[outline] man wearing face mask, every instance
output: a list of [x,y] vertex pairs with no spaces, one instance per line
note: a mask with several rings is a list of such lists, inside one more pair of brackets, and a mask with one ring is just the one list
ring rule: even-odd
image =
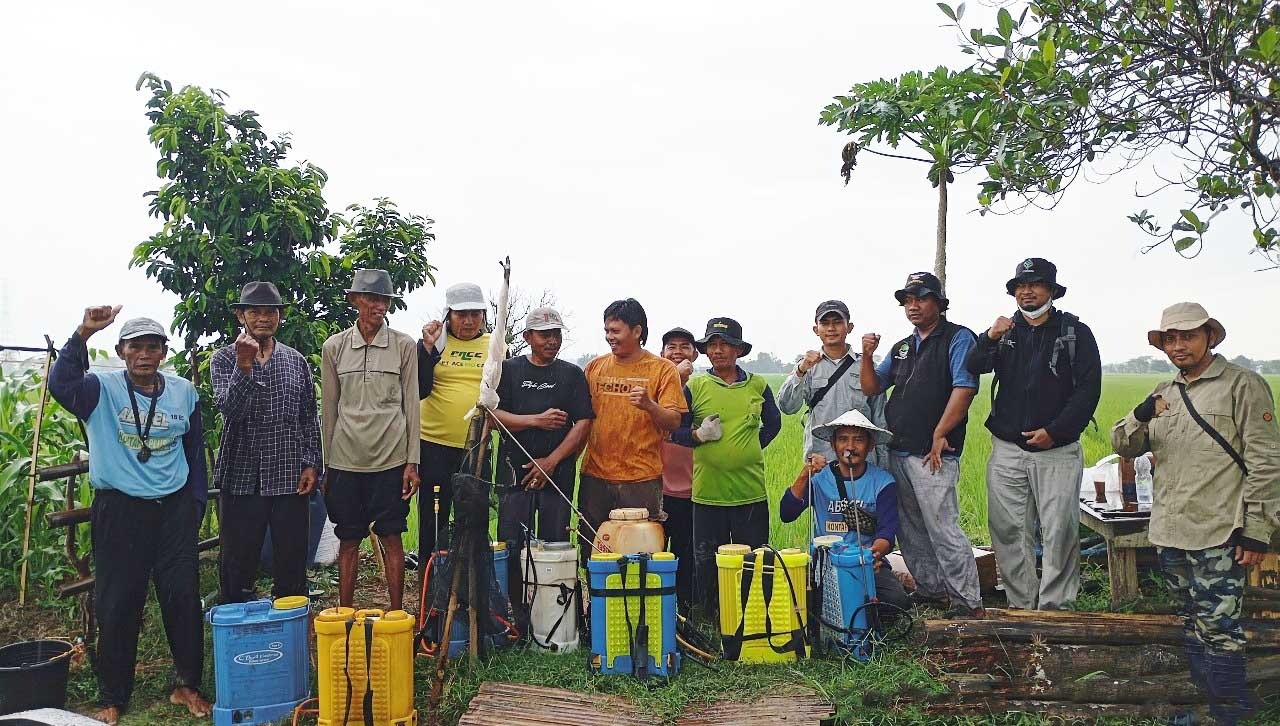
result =
[[[1054,303],[1066,294],[1066,287],[1057,283],[1057,267],[1043,258],[1028,258],[1019,263],[1005,290],[1016,299],[1018,310],[1012,317],[998,317],[966,358],[966,369],[975,376],[994,371],[994,402],[985,426],[992,432],[992,451],[987,464],[988,524],[1011,608],[1058,609],[1072,606],[1079,590],[1078,503],[1083,454],[1079,438],[1093,415],[1100,396],[1101,366],[1097,344],[1090,329],[1073,314],[1059,310]],[[1033,523],[1038,521],[1043,545],[1042,574],[1037,578]]]
[[[488,307],[480,287],[473,283],[459,283],[447,288],[443,322],[434,320],[423,325],[421,340],[417,348],[419,396],[421,400],[420,430],[423,485],[418,501],[419,525],[419,562],[424,564],[432,551],[445,546],[452,503],[451,475],[457,472],[463,461],[469,422],[463,417],[477,405],[483,369],[490,342],[486,316]],[[438,499],[439,505],[433,517],[433,497]]]
[[1115,453],[1132,458],[1152,451],[1156,461],[1149,538],[1156,546],[1172,597],[1183,607],[1184,641],[1193,684],[1209,695],[1210,710],[1217,723],[1234,724],[1254,710],[1246,683],[1245,634],[1241,626],[1246,568],[1260,564],[1280,521],[1280,429],[1276,425],[1273,394],[1263,377],[1212,352],[1225,338],[1225,328],[1198,303],[1183,302],[1164,309],[1159,328],[1147,332],[1148,343],[1164,352],[1178,371],[1172,380],[1160,383],[1149,396],[1110,430]]

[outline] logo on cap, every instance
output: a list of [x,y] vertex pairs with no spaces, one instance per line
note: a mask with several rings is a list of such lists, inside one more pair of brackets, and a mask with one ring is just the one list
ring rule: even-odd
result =
[[913,277],[908,279],[906,286],[924,286],[926,282],[922,279],[917,277]]
[[1034,266],[1032,259],[1028,258],[1022,263],[1022,267],[1026,270],[1031,270]]
[[725,323],[721,322],[717,322],[713,323],[712,327],[728,329],[728,325]]

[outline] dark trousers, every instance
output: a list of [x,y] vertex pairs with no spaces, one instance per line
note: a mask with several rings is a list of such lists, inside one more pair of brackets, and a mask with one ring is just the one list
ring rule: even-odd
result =
[[307,594],[306,569],[309,538],[309,497],[291,494],[273,496],[253,495],[234,495],[223,493],[220,498],[220,603],[246,602],[256,596],[256,581],[263,542],[269,527],[272,547],[271,565],[273,582],[272,596],[279,597]]
[[137,499],[114,490],[96,489],[91,510],[91,529],[95,574],[94,604],[98,622],[96,670],[102,706],[126,707],[133,691],[138,640],[149,581],[153,581],[179,685],[199,688],[202,680],[203,644],[201,605],[199,598],[197,540],[201,512],[198,504],[186,489],[156,500]]
[[575,492],[576,462],[571,460],[563,463],[551,473],[564,497],[552,489],[550,482],[538,490],[517,488],[525,473],[522,469],[512,473],[509,468],[500,465],[496,478],[499,505],[497,535],[500,540],[517,543],[517,549],[523,544],[525,526],[529,528],[538,539],[550,542],[569,541],[570,508],[568,502],[572,500]]
[[693,506],[692,499],[663,495],[663,508],[666,513],[664,528],[668,543],[668,550],[675,555],[678,561],[676,583],[677,599],[682,608],[687,608],[692,604],[695,561],[693,555]]
[[[419,471],[421,482],[418,496],[419,562],[425,562],[430,553],[448,546],[448,525],[452,504],[452,493],[451,476],[458,471],[465,457],[466,448],[446,446],[422,440],[420,444],[420,458]],[[438,511],[433,518],[433,503],[437,498],[439,503]],[[437,485],[440,489],[438,495],[433,490]]]
[[768,503],[763,501],[749,504],[724,506],[693,503],[693,539],[695,570],[693,595],[695,603],[706,606],[718,601],[718,575],[715,556],[718,546],[729,543],[742,544],[755,548],[768,542],[769,530],[769,512]]

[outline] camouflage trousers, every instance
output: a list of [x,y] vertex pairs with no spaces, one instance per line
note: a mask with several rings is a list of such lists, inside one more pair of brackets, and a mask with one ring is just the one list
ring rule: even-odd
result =
[[1245,636],[1240,622],[1246,569],[1235,560],[1233,545],[1199,550],[1186,550],[1163,547],[1157,548],[1162,568],[1167,578],[1170,594],[1181,607],[1185,631],[1188,636],[1194,635],[1210,652],[1229,653],[1244,652]]

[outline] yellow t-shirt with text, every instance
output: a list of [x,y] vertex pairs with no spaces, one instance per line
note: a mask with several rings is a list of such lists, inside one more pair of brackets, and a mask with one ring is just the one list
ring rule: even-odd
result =
[[433,369],[433,383],[431,393],[421,401],[420,439],[441,445],[458,448],[465,446],[469,422],[462,418],[477,405],[483,366],[488,353],[491,334],[485,333],[471,340],[461,340],[449,334],[443,354]]

